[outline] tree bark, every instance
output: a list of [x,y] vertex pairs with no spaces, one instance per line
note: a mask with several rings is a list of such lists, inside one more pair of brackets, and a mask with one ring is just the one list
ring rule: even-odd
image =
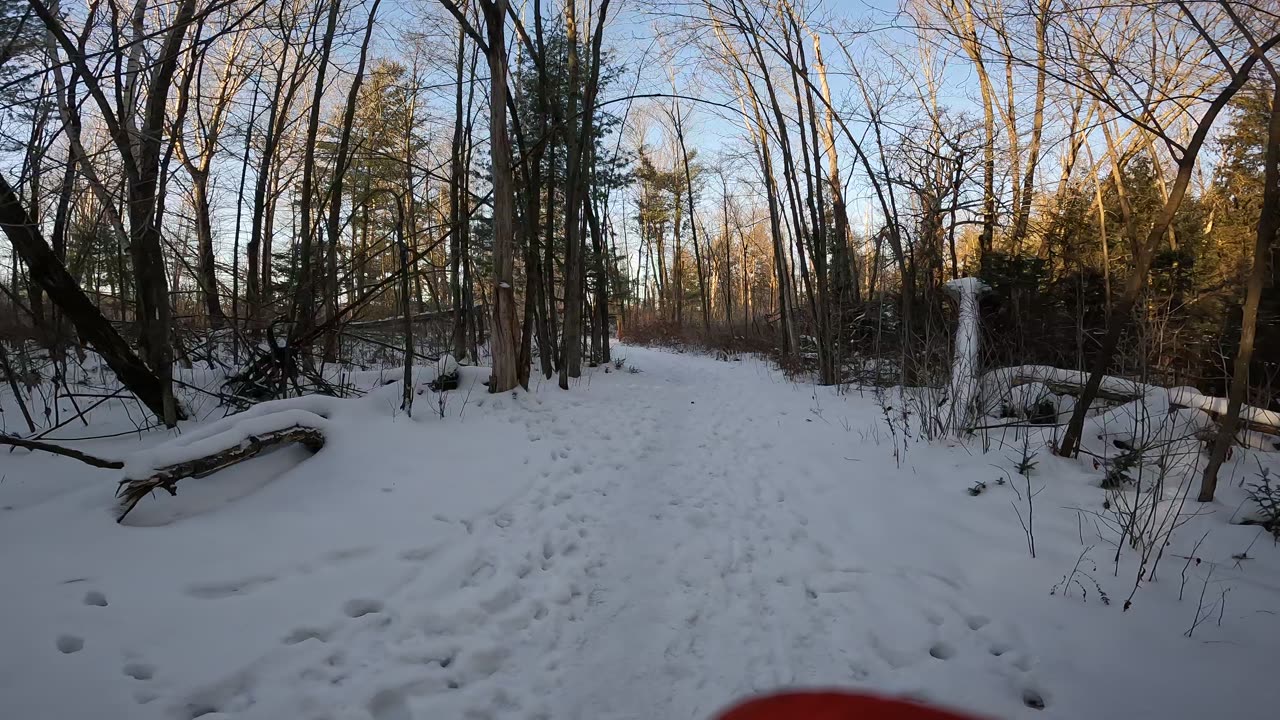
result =
[[505,33],[506,0],[481,0],[488,36],[487,58],[490,72],[490,137],[493,184],[493,298],[490,334],[491,341],[492,369],[489,387],[491,393],[505,392],[517,386],[518,339],[517,310],[514,293],[514,188],[510,139],[507,127],[507,53]]
[[1229,391],[1227,412],[1221,419],[1203,476],[1198,496],[1200,503],[1214,500],[1219,470],[1235,438],[1241,409],[1248,389],[1249,373],[1254,347],[1261,296],[1268,273],[1268,255],[1280,229],[1280,75],[1273,74],[1273,91],[1264,164],[1264,185],[1262,205],[1257,227],[1251,272],[1248,277],[1241,327],[1241,338],[1234,362],[1232,383]]

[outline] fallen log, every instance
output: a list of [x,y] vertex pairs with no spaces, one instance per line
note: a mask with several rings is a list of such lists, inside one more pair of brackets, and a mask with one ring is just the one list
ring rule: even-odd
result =
[[[1203,395],[1193,388],[1183,387],[1170,389],[1117,377],[1107,376],[1097,393],[1096,397],[1113,402],[1125,403],[1137,401],[1153,391],[1167,391],[1170,410],[1196,409],[1205,412],[1217,423],[1226,409],[1226,399]],[[1043,383],[1053,394],[1079,397],[1087,380],[1086,373],[1042,366],[1023,366],[990,371],[983,378],[984,387],[990,388],[997,384],[1011,388],[1033,383]],[[1240,429],[1280,438],[1280,413],[1245,405],[1241,407],[1238,423]],[[1276,449],[1280,451],[1280,444],[1275,444]]]
[[143,498],[158,489],[163,489],[171,495],[176,495],[176,482],[187,477],[201,477],[252,458],[271,448],[296,442],[302,444],[314,453],[322,448],[326,439],[320,429],[299,425],[291,426],[247,436],[235,445],[204,455],[185,460],[156,469],[146,476],[139,478],[126,478],[120,481],[116,496],[120,499],[122,511],[116,521],[121,522]]

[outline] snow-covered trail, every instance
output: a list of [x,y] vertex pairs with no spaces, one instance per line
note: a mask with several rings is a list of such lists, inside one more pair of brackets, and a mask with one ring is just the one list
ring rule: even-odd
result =
[[[1036,517],[1037,559],[1029,558],[1007,485],[970,498],[964,488],[997,477],[1009,453],[895,440],[872,398],[790,383],[760,361],[734,362],[623,346],[616,349],[638,373],[594,368],[568,393],[547,384],[510,397],[454,392],[445,418],[398,418],[372,393],[362,431],[333,441],[315,458],[283,452],[206,481],[211,489],[278,472],[223,504],[200,505],[201,485],[138,510],[178,519],[160,528],[117,528],[104,512],[111,488],[86,489],[79,475],[51,494],[46,481],[0,487],[10,513],[0,515],[0,574],[19,588],[1,629],[14,640],[0,655],[0,716],[228,720],[643,719],[702,720],[735,699],[784,686],[850,686],[909,696],[997,717],[1206,717],[1227,709],[1258,713],[1269,704],[1266,659],[1276,641],[1276,557],[1255,549],[1248,567],[1230,571],[1228,560],[1254,537],[1254,529],[1215,526],[1210,558],[1233,589],[1223,622],[1181,637],[1195,606],[1177,602],[1177,569],[1171,565],[1128,614],[1090,597],[1048,595],[1085,550],[1091,581],[1122,599],[1133,580],[1114,576],[1073,508],[1101,502],[1095,480],[1074,463],[1041,456]],[[66,678],[77,690],[68,694],[47,678]],[[55,458],[56,468],[89,473]]]
[[829,507],[822,490],[847,483],[861,461],[807,442],[815,423],[830,424],[817,407],[799,410],[761,401],[761,388],[781,380],[755,363],[726,365],[663,353],[630,350],[642,372],[587,389],[555,411],[522,413],[533,447],[536,479],[522,498],[470,524],[466,541],[421,559],[432,570],[346,608],[356,618],[330,633],[294,631],[295,642],[183,701],[181,716],[217,711],[263,719],[303,713],[397,720],[434,717],[705,718],[734,698],[786,685],[871,685],[924,696],[940,688],[929,681],[929,664],[956,663],[950,672],[934,671],[948,686],[971,687],[949,702],[1007,696],[1003,709],[1022,709],[1041,694],[1016,633],[958,605],[963,589],[949,576],[914,564],[932,553],[914,555],[920,532],[901,528],[893,508]]

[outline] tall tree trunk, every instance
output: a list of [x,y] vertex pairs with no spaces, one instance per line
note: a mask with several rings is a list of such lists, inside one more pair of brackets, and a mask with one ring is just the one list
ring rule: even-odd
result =
[[566,165],[567,180],[566,184],[564,278],[564,314],[562,346],[563,356],[558,385],[563,389],[569,389],[569,379],[579,377],[581,373],[582,285],[582,239],[580,225],[582,207],[583,153],[576,124],[586,122],[586,112],[580,119],[581,89],[576,10],[577,0],[566,0],[564,10],[567,50],[568,102],[564,128],[567,154]]
[[[176,70],[182,42],[194,16],[195,0],[183,0],[177,8],[172,24],[165,36],[157,65],[150,79],[142,123],[134,157],[134,173],[127,173],[132,256],[138,300],[138,315],[144,354],[160,381],[166,426],[173,427],[183,414],[173,395],[172,381],[171,312],[158,214],[160,159],[168,93]],[[121,153],[127,152],[122,141]]]
[[[276,176],[275,162],[281,140],[289,121],[290,110],[295,96],[302,83],[305,55],[300,51],[294,53],[291,71],[285,74],[292,42],[286,42],[276,76],[263,139],[263,145],[255,175],[253,206],[250,235],[247,250],[246,314],[249,328],[256,333],[271,296],[272,235]],[[292,26],[287,32],[292,39]]]
[[710,311],[705,279],[699,247],[698,228],[695,216],[695,207],[692,189],[692,179],[687,149],[684,137],[683,126],[679,104],[677,99],[672,116],[673,124],[681,154],[687,201],[699,288],[699,294],[701,306],[702,321],[704,332],[709,332],[709,316]]
[[453,309],[452,316],[451,346],[454,357],[461,360],[466,357],[466,310],[463,297],[461,278],[463,223],[468,222],[469,212],[463,205],[466,199],[463,192],[464,156],[464,137],[463,74],[466,40],[466,32],[460,26],[455,67],[458,79],[455,91],[455,118],[451,147],[451,158],[449,187],[450,207],[449,233],[450,237],[450,286]]
[[[316,76],[303,149],[302,170],[299,201],[298,271],[295,280],[293,326],[290,333],[291,342],[308,334],[315,321],[315,294],[322,275],[314,268],[312,207],[314,199],[315,149],[328,67],[341,6],[340,0],[329,0],[329,9],[316,68]],[[341,167],[336,170],[341,175]]]
[[[568,0],[565,5],[565,20],[568,60],[569,103],[565,126],[567,133],[566,235],[565,272],[565,314],[562,347],[564,358],[560,371],[559,386],[567,390],[569,378],[581,376],[582,311],[584,278],[582,253],[584,204],[589,201],[590,176],[587,161],[589,155],[588,144],[594,142],[593,125],[596,91],[598,85],[602,36],[610,0],[603,0],[590,46],[591,57],[586,80],[582,79],[579,65],[576,8],[577,0]],[[573,122],[576,117],[579,123],[576,129]]]
[[1011,239],[1015,252],[1020,250],[1021,244],[1026,237],[1032,206],[1035,179],[1043,133],[1046,86],[1046,38],[1050,0],[1038,0],[1036,19],[1036,48],[1037,52],[1036,75],[1036,83],[1031,136],[1029,141],[1028,152],[1019,200],[1019,204],[1016,208]]
[[1058,450],[1059,455],[1070,458],[1077,453],[1087,413],[1094,400],[1118,346],[1124,323],[1132,314],[1145,287],[1152,259],[1159,244],[1173,220],[1188,188],[1198,156],[1217,117],[1246,81],[1251,70],[1266,51],[1280,42],[1279,35],[1262,47],[1257,46],[1235,69],[1229,83],[1215,96],[1199,120],[1177,163],[1178,171],[1163,207],[1155,217],[1144,242],[1134,245],[1134,265],[1126,282],[1121,296],[1110,316],[1107,330],[1091,369],[1091,374],[1079,398]]
[[1234,443],[1241,409],[1248,389],[1250,364],[1252,359],[1260,304],[1264,283],[1268,274],[1268,256],[1280,230],[1280,75],[1273,72],[1273,90],[1264,163],[1264,184],[1262,205],[1258,222],[1251,270],[1248,278],[1241,328],[1241,338],[1234,362],[1232,383],[1229,391],[1227,411],[1222,417],[1203,476],[1198,496],[1199,502],[1209,502],[1214,499],[1219,469],[1225,460],[1229,448]]
[[593,308],[594,312],[593,334],[596,338],[597,353],[595,361],[608,363],[610,358],[608,331],[608,288],[607,265],[605,261],[605,243],[598,211],[594,203],[588,203],[588,220],[594,253],[595,279]]
[[822,132],[822,141],[828,160],[827,176],[832,202],[833,230],[833,257],[838,259],[837,271],[842,286],[851,289],[853,294],[852,300],[856,303],[861,301],[857,275],[849,246],[849,228],[848,213],[841,184],[837,149],[835,143],[834,112],[830,88],[820,46],[819,34],[814,32],[812,36],[815,55],[815,66],[821,86],[824,109],[824,121],[820,128]]
[[197,250],[198,258],[197,275],[208,318],[211,327],[218,328],[226,325],[226,317],[220,305],[216,272],[216,262],[213,249],[212,223],[207,185],[208,173],[201,173],[198,178],[193,174],[192,181],[192,195],[197,235]]
[[[381,0],[374,0],[370,8],[356,70],[349,89],[334,164],[333,176],[326,194],[327,210],[326,225],[325,271],[326,281],[322,285],[328,295],[324,300],[328,317],[336,317],[338,309],[337,264],[337,250],[341,233],[340,213],[342,205],[345,175],[347,171],[351,135],[366,67],[368,51],[377,13]],[[326,334],[325,351],[325,361],[336,361],[339,332],[335,326]],[[411,128],[407,128],[406,137],[410,136]],[[412,198],[412,185],[407,191]],[[408,215],[412,219],[412,206]],[[317,281],[321,275],[316,272]]]
[[488,39],[487,57],[490,71],[490,144],[493,181],[493,276],[492,319],[490,331],[492,360],[492,370],[489,387],[491,393],[506,392],[518,384],[517,368],[519,343],[516,306],[514,292],[514,184],[512,174],[512,156],[507,123],[507,52],[505,34],[507,0],[482,0]]
[[258,84],[255,83],[249,116],[249,123],[246,131],[244,152],[241,158],[241,169],[237,194],[236,210],[233,235],[232,274],[232,291],[231,296],[232,322],[237,330],[233,335],[233,364],[238,364],[240,347],[240,331],[244,327],[240,313],[240,235],[244,201],[244,195],[252,136],[257,117],[257,105],[260,94]]

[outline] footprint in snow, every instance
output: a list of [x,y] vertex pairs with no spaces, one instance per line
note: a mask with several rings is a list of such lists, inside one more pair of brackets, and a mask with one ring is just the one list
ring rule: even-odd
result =
[[966,618],[966,622],[969,628],[974,631],[977,631],[989,624],[990,619],[981,615],[974,615]]
[[955,650],[952,646],[944,642],[940,642],[935,644],[928,650],[931,657],[941,660],[947,660],[954,656]]
[[1026,707],[1039,710],[1045,709],[1047,705],[1046,699],[1044,693],[1029,687],[1023,689],[1022,696],[1022,701]]
[[409,549],[404,551],[399,554],[400,559],[407,562],[417,562],[425,560],[435,553],[436,548],[432,547],[422,547]]
[[87,591],[83,599],[83,603],[88,606],[105,607],[109,604],[105,596],[101,591]]
[[326,642],[328,638],[328,632],[322,629],[307,627],[299,627],[291,631],[282,641],[284,645],[293,645],[298,644],[310,639],[318,640],[321,642]]
[[346,601],[342,608],[343,612],[347,617],[354,618],[359,618],[369,614],[378,613],[383,610],[383,603],[377,600],[365,598],[357,598]]
[[143,681],[149,680],[153,678],[155,673],[155,668],[151,664],[136,662],[132,662],[124,665],[122,669],[123,674],[136,680]]
[[85,643],[83,638],[75,635],[68,634],[58,635],[55,644],[57,649],[64,654],[72,654],[78,652],[83,649]]

